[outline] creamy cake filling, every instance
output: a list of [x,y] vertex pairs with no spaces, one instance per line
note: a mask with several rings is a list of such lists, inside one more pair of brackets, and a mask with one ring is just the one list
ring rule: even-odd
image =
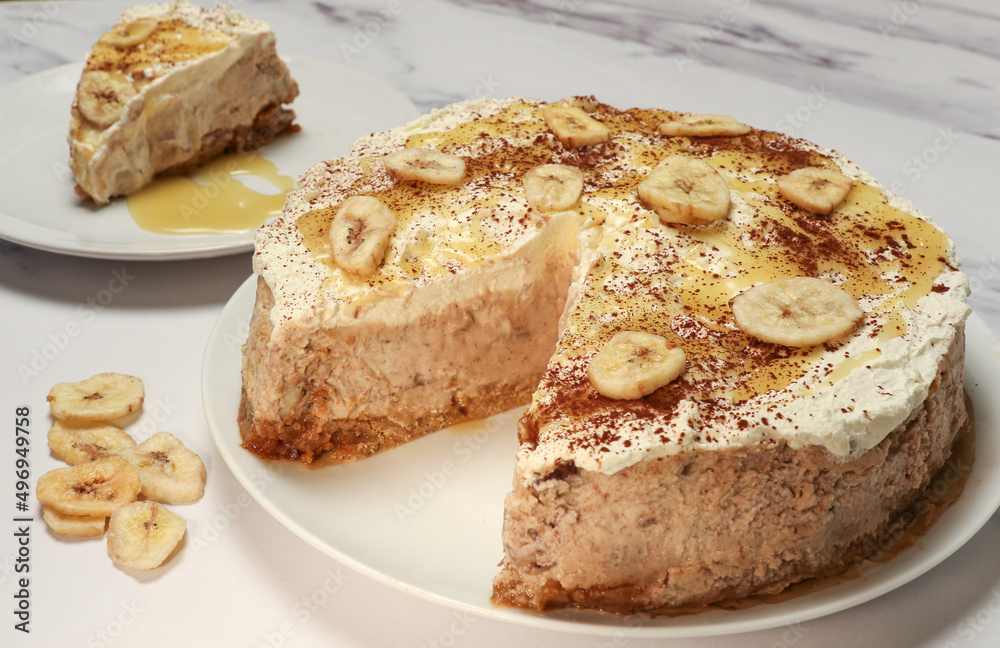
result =
[[[464,398],[493,398],[489,390],[499,390],[506,382],[517,383],[527,374],[532,382],[523,397],[536,387],[556,339],[556,323],[563,308],[574,256],[576,225],[573,216],[565,213],[535,232],[535,236],[509,254],[457,276],[448,276],[405,293],[383,294],[380,300],[331,305],[324,313],[324,325],[315,329],[286,328],[284,333],[271,332],[245,370],[245,390],[255,405],[255,415],[259,420],[297,418],[306,403],[332,419],[374,419],[389,417],[404,422],[449,408],[456,393],[462,392]],[[306,391],[324,390],[323,403],[314,403],[315,395],[302,401]],[[260,315],[273,318],[275,308]],[[321,354],[325,363],[316,363],[316,353]],[[281,344],[273,342],[281,334]]]

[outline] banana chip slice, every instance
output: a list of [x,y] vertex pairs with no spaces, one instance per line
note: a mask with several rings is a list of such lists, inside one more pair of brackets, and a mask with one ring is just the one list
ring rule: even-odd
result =
[[116,123],[123,112],[125,105],[138,93],[131,82],[120,72],[111,72],[103,70],[90,70],[83,74],[78,84],[76,96],[76,105],[83,117],[101,129],[105,129]]
[[141,495],[145,498],[168,504],[179,504],[195,502],[203,496],[206,477],[206,468],[201,458],[170,433],[159,432],[135,447],[123,449],[119,455],[131,464],[138,472],[141,483]]
[[744,135],[752,131],[751,127],[729,116],[724,115],[696,114],[682,117],[676,120],[665,122],[658,127],[658,132],[663,135],[672,136],[711,137]]
[[104,534],[107,520],[106,516],[85,516],[67,515],[47,506],[43,506],[43,519],[52,531],[57,534],[78,537],[98,537]]
[[464,179],[466,171],[466,163],[461,157],[431,149],[417,148],[405,148],[389,154],[383,158],[383,163],[388,172],[397,180],[410,181],[421,181],[433,184],[452,185],[459,185]]
[[186,520],[159,503],[152,501],[137,501],[116,509],[110,517],[107,533],[107,549],[112,560],[120,569],[147,570],[158,567],[165,561],[178,545],[186,532]]
[[525,198],[530,205],[543,212],[560,211],[568,210],[578,202],[582,194],[584,183],[584,173],[575,167],[559,164],[544,164],[534,167],[526,172],[522,179],[525,194]]
[[76,465],[119,453],[122,450],[136,446],[136,441],[122,429],[109,424],[93,424],[83,423],[75,424],[57,419],[49,430],[47,440],[53,454],[70,465]]
[[39,477],[36,488],[36,497],[44,505],[66,515],[108,517],[117,508],[136,499],[141,489],[139,473],[126,460],[116,455],[73,466],[55,469]]
[[342,202],[331,223],[329,235],[334,260],[340,268],[349,273],[364,277],[373,274],[382,264],[398,221],[393,212],[377,198],[370,196],[353,196],[347,198]]
[[101,40],[108,44],[120,49],[127,49],[135,46],[147,40],[158,27],[159,21],[155,18],[147,17],[137,19],[126,24],[118,25],[103,36]]
[[702,159],[683,155],[672,155],[662,160],[638,186],[637,191],[641,203],[656,212],[662,222],[692,225],[706,225],[724,218],[728,215],[731,200],[728,186],[725,180],[714,167]]
[[73,383],[60,383],[53,386],[47,397],[52,414],[58,419],[66,421],[111,421],[125,416],[139,409],[144,401],[144,383],[138,378],[120,373],[101,373],[81,381]]
[[776,182],[781,195],[787,200],[801,208],[819,214],[829,214],[845,200],[853,186],[853,180],[836,170],[819,167],[804,167],[777,178]]
[[606,125],[590,116],[587,112],[578,106],[560,105],[549,105],[542,109],[542,117],[549,129],[563,145],[572,148],[579,148],[609,141],[610,137],[610,130]]

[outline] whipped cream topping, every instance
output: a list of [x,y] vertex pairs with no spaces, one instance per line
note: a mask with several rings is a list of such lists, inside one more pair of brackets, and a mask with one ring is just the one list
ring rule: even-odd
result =
[[[794,447],[821,445],[839,457],[849,458],[876,445],[925,398],[943,357],[967,313],[967,279],[958,269],[951,241],[909,203],[886,192],[874,179],[833,151],[777,133],[756,130],[742,137],[700,138],[659,136],[656,126],[681,114],[663,110],[619,110],[593,102],[591,115],[612,129],[610,142],[575,150],[562,146],[540,119],[541,101],[518,98],[457,103],[397,129],[361,139],[345,158],[319,164],[303,174],[280,219],[258,232],[254,266],[275,295],[273,342],[279,343],[294,331],[363,317],[370,306],[390,297],[404,300],[412,289],[465,272],[512,252],[535,234],[547,217],[526,205],[519,178],[534,165],[554,162],[576,166],[585,172],[584,192],[576,211],[582,252],[560,343],[522,425],[518,464],[523,479],[537,481],[566,463],[610,475],[639,461],[692,448],[713,449],[782,439]],[[799,274],[826,278],[854,295],[866,317],[851,337],[804,350],[755,341],[736,327],[728,303],[738,292],[765,281]],[[620,329],[655,331],[685,349],[689,367],[678,380],[640,400],[616,401],[599,396],[585,375],[590,358],[607,339]],[[636,188],[660,159],[677,152],[705,159],[721,173],[731,190],[731,207],[725,220],[703,227],[664,224],[637,199]],[[393,204],[400,221],[382,270],[362,281],[340,272],[330,258],[324,230],[341,200],[355,194],[375,195]],[[379,157],[404,146],[426,146],[464,157],[470,176],[461,187],[430,190],[396,183],[387,175]],[[803,212],[779,196],[775,177],[806,165],[838,168],[855,182],[847,200],[829,217]]]
[[188,66],[207,56],[220,51],[246,35],[257,35],[269,33],[271,28],[263,21],[249,19],[241,12],[228,5],[221,5],[208,9],[204,9],[183,0],[172,3],[137,5],[126,9],[110,32],[141,19],[155,19],[159,26],[149,37],[134,46],[122,49],[100,39],[92,49],[85,64],[85,69],[114,70],[123,72],[139,90],[154,80],[165,76],[176,69]]
[[[508,101],[480,100],[438,110],[393,130],[364,137],[354,144],[346,157],[314,165],[299,178],[297,189],[288,194],[282,216],[259,231],[255,241],[254,270],[266,280],[276,300],[271,315],[275,340],[297,330],[362,318],[372,305],[388,298],[406,299],[414,289],[470,271],[513,254],[537,235],[548,219],[544,215],[529,208],[520,190],[519,177],[496,168],[493,162],[476,164],[483,152],[471,144],[457,142],[453,152],[468,157],[467,178],[460,187],[417,186],[399,183],[390,177],[381,160],[384,155],[408,145],[433,146],[432,139],[442,133],[451,133],[471,120],[488,120],[507,107]],[[329,225],[340,203],[350,195],[376,195],[392,209],[398,222],[383,263],[373,276],[360,278],[341,271],[333,260],[328,236]],[[529,144],[515,132],[493,138],[490,145],[509,152]]]

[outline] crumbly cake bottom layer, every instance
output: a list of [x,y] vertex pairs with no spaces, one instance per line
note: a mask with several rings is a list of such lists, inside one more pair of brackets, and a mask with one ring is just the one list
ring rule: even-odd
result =
[[506,554],[494,583],[494,602],[537,610],[565,606],[632,612],[702,605],[777,592],[803,579],[833,575],[883,548],[938,471],[942,469],[968,420],[964,399],[964,337],[960,328],[925,402],[878,445],[856,459],[844,463],[816,445],[793,450],[784,442],[766,446],[734,447],[712,452],[686,452],[636,464],[613,475],[563,468],[538,485],[526,486],[518,481],[506,502],[503,540]]
[[524,383],[506,388],[501,396],[456,399],[453,407],[445,411],[436,412],[404,424],[385,417],[365,419],[312,420],[307,417],[279,424],[256,424],[244,390],[242,394],[239,415],[239,424],[243,447],[257,455],[267,458],[297,459],[309,464],[321,457],[321,464],[356,461],[403,444],[446,427],[466,421],[482,419],[527,403],[538,380],[526,379]]

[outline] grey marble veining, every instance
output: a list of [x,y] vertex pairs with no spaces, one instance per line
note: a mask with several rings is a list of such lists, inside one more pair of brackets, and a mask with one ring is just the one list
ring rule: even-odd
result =
[[[937,3],[908,0],[886,3],[851,1],[830,6],[784,0],[712,0],[708,2],[657,3],[650,0],[546,0],[451,0],[417,3],[412,0],[350,1],[339,2],[252,3],[283,15],[310,20],[331,32],[330,58],[349,61],[352,39],[362,43],[363,59],[376,59],[375,49],[397,46],[400,73],[419,62],[415,46],[444,51],[465,38],[432,21],[462,13],[461,25],[480,25],[486,38],[507,40],[515,57],[517,48],[536,48],[527,39],[551,38],[569,31],[604,37],[617,48],[638,47],[670,64],[674,73],[695,75],[707,65],[802,91],[821,86],[840,101],[928,121],[991,138],[1000,138],[1000,5],[983,1]],[[126,4],[101,3],[82,21],[77,10],[69,20],[65,2],[9,4],[0,16],[0,33],[4,34],[5,55],[0,63],[0,83],[34,71],[79,59],[90,45],[98,25],[105,24]],[[438,98],[445,101],[462,97],[454,91]],[[434,101],[429,97],[414,97],[418,104]],[[366,45],[380,40],[377,48]]]
[[803,2],[755,0],[714,0],[710,2],[659,3],[637,0],[611,3],[594,0],[559,0],[551,3],[528,0],[451,0],[462,6],[593,33],[646,46],[671,60],[681,73],[697,61],[803,90],[823,83],[834,96],[849,102],[948,125],[975,134],[1000,138],[1000,5],[984,2],[946,3],[903,1],[890,3],[844,2],[832,7]]

